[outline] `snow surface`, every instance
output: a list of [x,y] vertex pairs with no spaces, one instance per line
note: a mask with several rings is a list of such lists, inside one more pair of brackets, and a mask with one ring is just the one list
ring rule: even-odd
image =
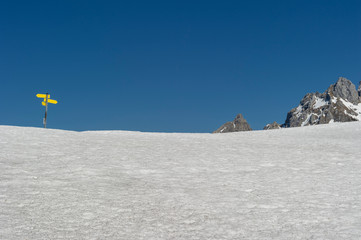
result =
[[46,129],[0,126],[0,239],[199,239],[361,239],[361,122],[353,122],[274,130],[217,134],[149,133],[117,131],[77,132]]

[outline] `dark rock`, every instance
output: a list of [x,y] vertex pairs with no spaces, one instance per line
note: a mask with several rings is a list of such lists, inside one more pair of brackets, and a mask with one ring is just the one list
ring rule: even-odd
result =
[[250,131],[252,130],[250,126],[247,122],[243,117],[242,114],[238,114],[235,119],[231,122],[228,122],[224,124],[219,128],[215,131],[212,133],[222,133],[233,132],[246,131]]
[[264,130],[279,129],[281,128],[281,125],[276,122],[272,122],[274,123],[268,124],[262,129]]

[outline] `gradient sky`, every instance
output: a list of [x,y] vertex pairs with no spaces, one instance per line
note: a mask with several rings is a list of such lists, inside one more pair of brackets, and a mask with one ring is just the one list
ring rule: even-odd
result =
[[14,1],[0,1],[0,125],[12,125],[42,127],[44,108],[35,94],[49,92],[60,104],[49,106],[48,127],[71,130],[127,130],[169,132],[211,132],[227,121],[233,120],[237,113],[242,113],[253,129],[261,129],[268,123],[275,121],[283,123],[289,110],[297,106],[302,97],[309,92],[323,92],[342,75],[357,84],[361,79],[361,1],[337,0],[231,1]]

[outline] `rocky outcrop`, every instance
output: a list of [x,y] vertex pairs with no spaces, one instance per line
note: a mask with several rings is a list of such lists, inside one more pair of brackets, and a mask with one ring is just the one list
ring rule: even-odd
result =
[[333,94],[334,98],[335,97],[341,98],[350,102],[354,104],[356,104],[360,103],[360,101],[358,93],[354,84],[349,80],[345,78],[341,77],[340,77],[336,83],[336,84],[330,86],[330,88],[326,91],[330,94]]
[[264,130],[279,129],[281,128],[281,125],[276,122],[272,122],[274,123],[268,124],[262,129]]
[[[325,124],[333,122],[340,122],[361,121],[361,81],[357,90],[354,84],[349,80],[341,76],[336,83],[331,85],[324,93],[309,93],[305,95],[298,106],[287,113],[285,123],[281,125],[276,122],[267,125],[263,128],[264,130],[304,126],[321,124]],[[240,113],[234,120],[235,121],[225,123],[213,133],[220,133],[244,131],[250,131],[252,130],[247,122]]]
[[238,114],[235,119],[231,122],[228,122],[224,124],[219,128],[215,131],[212,133],[222,133],[233,132],[246,131],[250,131],[252,130],[250,126],[247,122],[242,115],[243,114]]
[[332,122],[345,122],[361,120],[361,104],[360,91],[357,91],[355,85],[348,79],[340,77],[337,82],[329,87],[325,92],[321,94],[317,92],[315,93],[308,93],[301,101],[298,107],[291,110],[288,114],[285,122],[281,127],[295,127],[320,124],[324,124]]

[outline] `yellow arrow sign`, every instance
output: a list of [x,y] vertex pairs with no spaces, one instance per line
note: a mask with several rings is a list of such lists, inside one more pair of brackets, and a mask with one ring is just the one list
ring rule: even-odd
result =
[[[46,94],[37,94],[36,97],[41,98],[47,99],[46,98]],[[50,98],[50,94],[48,94],[48,98]]]
[[46,93],[47,94],[36,94],[36,97],[41,98],[43,98],[44,99],[42,103],[42,105],[46,107],[45,110],[45,116],[43,120],[44,126],[45,129],[46,127],[47,121],[47,117],[48,103],[57,104],[57,101],[53,99],[50,99],[50,94]]
[[[48,103],[57,104],[57,101],[52,99],[48,99]],[[44,101],[42,103],[43,106],[46,106],[46,101],[44,98]]]
[[57,101],[52,99],[48,99],[48,103],[57,104]]

